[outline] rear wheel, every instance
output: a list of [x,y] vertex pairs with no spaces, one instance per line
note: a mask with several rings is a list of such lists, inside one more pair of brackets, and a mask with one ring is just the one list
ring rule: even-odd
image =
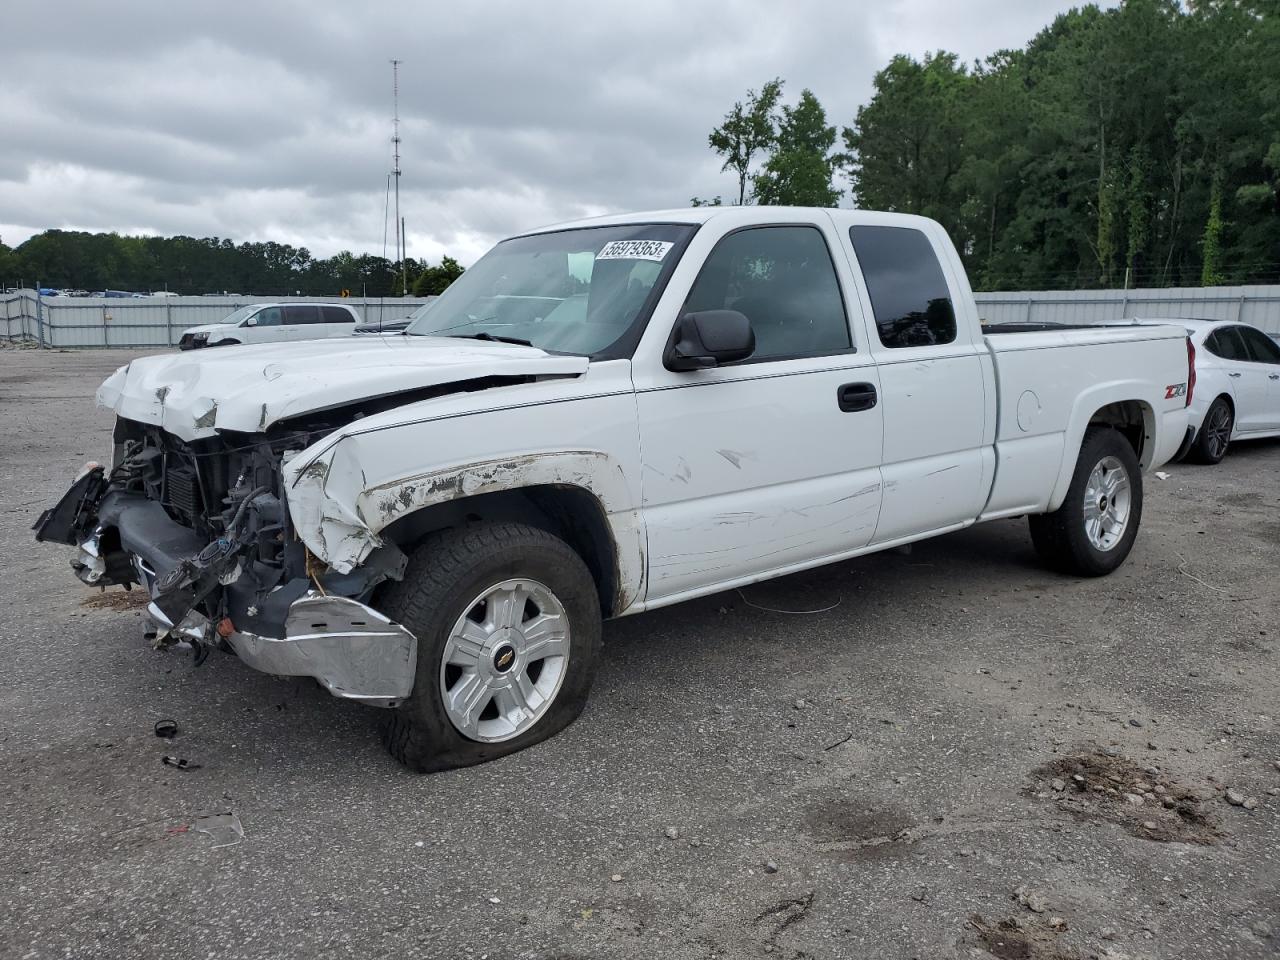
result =
[[425,772],[472,765],[521,750],[561,731],[582,712],[594,674],[600,650],[601,613],[594,581],[579,555],[563,541],[543,530],[519,524],[482,524],[433,534],[412,556],[403,580],[390,586],[379,603],[383,611],[409,628],[419,639],[414,694],[388,718],[383,739],[393,756],[408,767]]
[[1088,576],[1109,574],[1123,563],[1131,549],[1140,525],[1143,495],[1140,467],[1134,449],[1121,434],[1111,427],[1099,426],[1087,430],[1066,497],[1059,509],[1051,513],[1029,516],[1030,533],[1037,552],[1048,564],[1063,572]]
[[1227,452],[1234,425],[1234,415],[1230,402],[1224,397],[1219,396],[1211,405],[1190,450],[1190,459],[1200,464],[1211,465],[1219,463]]

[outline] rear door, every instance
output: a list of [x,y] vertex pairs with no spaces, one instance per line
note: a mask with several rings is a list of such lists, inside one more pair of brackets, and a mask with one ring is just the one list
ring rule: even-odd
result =
[[[642,499],[649,546],[648,600],[662,603],[849,553],[867,544],[874,532],[880,500],[881,417],[876,395],[876,371],[869,355],[853,336],[844,292],[852,282],[846,266],[837,266],[838,239],[828,218],[815,217],[786,225],[705,226],[686,253],[686,263],[701,265],[693,280],[677,271],[664,298],[666,313],[655,311],[633,369],[643,461]],[[692,371],[668,371],[660,358],[678,317],[691,311],[733,309],[747,316],[756,334],[755,355],[741,362]],[[751,215],[726,215],[730,225]]]
[[335,305],[323,305],[319,307],[324,337],[350,336],[353,332],[355,327],[355,319],[352,312],[343,306]]
[[324,336],[323,328],[320,324],[321,314],[318,306],[307,304],[288,304],[283,307],[284,313],[284,339],[291,340],[303,340],[314,339]]
[[1206,345],[1220,360],[1234,404],[1236,433],[1247,433],[1265,429],[1268,400],[1268,369],[1266,365],[1255,362],[1243,334],[1249,329],[1235,325],[1219,328],[1206,339]]
[[1257,415],[1257,424],[1260,429],[1271,430],[1280,429],[1280,345],[1256,328],[1242,326],[1237,328],[1244,341],[1252,364],[1257,371],[1258,379],[1264,389]]
[[869,348],[879,371],[884,423],[883,481],[885,493],[873,542],[880,543],[970,523],[980,514],[988,496],[994,468],[993,377],[990,356],[976,329],[975,318],[956,316],[969,292],[949,276],[948,257],[941,240],[915,227],[856,222],[844,232],[847,252],[860,271],[871,317]]

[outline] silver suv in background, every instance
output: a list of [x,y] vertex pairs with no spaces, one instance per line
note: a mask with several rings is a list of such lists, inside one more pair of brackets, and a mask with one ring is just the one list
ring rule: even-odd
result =
[[183,332],[178,345],[181,351],[211,346],[306,340],[350,336],[362,319],[353,307],[339,304],[290,302],[286,303],[261,303],[242,307],[219,322],[190,328]]

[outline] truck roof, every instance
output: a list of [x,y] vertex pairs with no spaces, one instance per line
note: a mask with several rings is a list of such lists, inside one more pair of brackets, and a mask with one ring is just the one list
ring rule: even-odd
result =
[[921,227],[926,224],[934,225],[935,221],[915,215],[844,208],[721,205],[677,208],[609,214],[552,224],[527,231],[521,235],[560,231],[568,229],[640,223],[659,223],[703,224],[719,217],[731,216],[745,223],[771,223],[786,222],[790,216],[803,215],[806,219],[817,213],[833,214],[844,223],[869,223]]

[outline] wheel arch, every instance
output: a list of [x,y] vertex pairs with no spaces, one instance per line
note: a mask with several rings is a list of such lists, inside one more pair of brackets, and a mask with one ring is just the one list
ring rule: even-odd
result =
[[619,613],[635,599],[624,583],[625,576],[620,566],[617,540],[604,506],[594,493],[584,487],[566,483],[546,483],[459,497],[427,505],[398,518],[379,532],[381,540],[393,542],[408,554],[433,533],[474,523],[497,522],[516,522],[539,528],[565,541],[582,559],[591,573],[600,599],[602,616],[609,617]]
[[1078,402],[1064,437],[1064,454],[1048,507],[1049,511],[1056,510],[1064,501],[1073,476],[1086,433],[1093,426],[1109,426],[1115,429],[1130,443],[1138,460],[1140,469],[1148,467],[1156,447],[1155,438],[1157,418],[1151,403],[1121,392],[1113,400],[1104,396],[1084,397]]

